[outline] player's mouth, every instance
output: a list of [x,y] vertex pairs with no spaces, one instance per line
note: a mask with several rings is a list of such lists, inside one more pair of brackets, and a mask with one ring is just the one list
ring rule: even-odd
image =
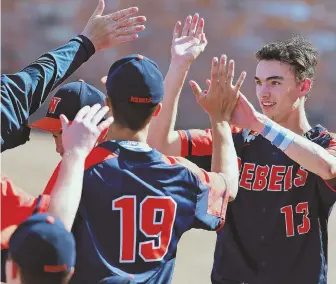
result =
[[272,109],[277,104],[274,102],[265,101],[261,102],[261,105],[263,109],[268,110]]

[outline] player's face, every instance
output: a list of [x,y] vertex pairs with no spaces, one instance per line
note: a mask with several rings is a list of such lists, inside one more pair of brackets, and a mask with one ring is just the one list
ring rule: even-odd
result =
[[64,150],[62,142],[62,135],[61,137],[62,132],[60,131],[56,131],[58,132],[52,132],[53,137],[55,141],[56,148],[56,152],[60,154],[62,156],[64,154]]
[[301,84],[296,81],[294,73],[290,65],[274,60],[261,60],[257,66],[255,79],[257,96],[263,113],[276,122],[282,122],[288,118],[291,112],[292,112],[300,106],[302,95]]

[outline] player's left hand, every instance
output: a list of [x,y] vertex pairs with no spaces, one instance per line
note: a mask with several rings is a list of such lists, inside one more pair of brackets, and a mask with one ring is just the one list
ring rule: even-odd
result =
[[100,122],[107,113],[108,113],[109,109],[107,106],[102,107],[98,104],[91,107],[87,106],[83,107],[77,114],[74,120],[70,125],[70,123],[66,116],[62,114],[60,118],[62,125],[62,141],[65,153],[71,153],[75,152],[77,154],[87,156],[96,144],[98,139],[103,131],[109,127],[113,121],[113,117],[110,117],[104,121]]
[[181,22],[179,21],[176,23],[173,34],[173,38],[171,50],[172,62],[173,63],[186,67],[189,67],[192,62],[203,52],[207,44],[207,40],[204,31],[204,19],[199,17],[197,13],[192,17],[190,14],[186,19],[183,28]]

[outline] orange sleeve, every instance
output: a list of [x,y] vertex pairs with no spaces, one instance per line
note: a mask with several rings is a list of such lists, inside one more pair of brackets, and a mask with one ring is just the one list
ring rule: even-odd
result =
[[43,195],[50,195],[51,192],[56,182],[58,175],[61,163],[60,161],[59,163],[55,169],[46,186],[43,192]]
[[221,217],[224,221],[226,213],[227,206],[229,199],[229,192],[227,186],[225,177],[221,174],[212,172],[208,172],[198,167],[198,166],[186,159],[181,157],[173,157],[169,156],[165,158],[171,163],[169,164],[179,164],[190,170],[194,174],[197,176],[200,182],[203,186],[207,186],[209,189],[208,204],[207,213],[214,216]]
[[[180,137],[181,145],[181,157],[192,156],[208,156],[212,155],[212,129],[199,130],[201,129],[192,129],[190,130],[179,130],[178,132]],[[236,127],[231,126],[232,133],[238,133],[242,130]]]
[[8,244],[8,241],[11,235],[20,223],[33,214],[35,208],[37,203],[37,199],[15,186],[13,184],[9,178],[5,177],[1,177],[1,249],[6,248]]

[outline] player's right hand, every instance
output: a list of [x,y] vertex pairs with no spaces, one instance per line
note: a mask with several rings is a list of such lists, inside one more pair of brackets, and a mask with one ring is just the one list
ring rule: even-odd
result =
[[230,59],[228,70],[226,70],[227,60],[226,55],[222,55],[218,63],[218,57],[214,57],[212,61],[211,72],[211,80],[206,83],[210,86],[208,90],[202,91],[198,84],[194,81],[189,81],[197,101],[209,115],[212,121],[226,121],[230,122],[231,118],[239,97],[239,91],[246,77],[246,73],[242,72],[235,85],[233,84],[234,70],[234,61]]
[[177,64],[183,67],[189,67],[192,62],[203,52],[207,44],[207,40],[204,31],[204,19],[202,18],[200,19],[197,13],[192,17],[190,14],[186,19],[183,28],[181,22],[179,21],[176,23],[173,34],[173,39],[171,49],[171,59],[173,64]]
[[113,122],[113,118],[111,117],[101,122],[102,118],[109,112],[109,107],[106,106],[102,107],[98,104],[91,107],[87,106],[83,107],[77,114],[71,125],[66,116],[62,114],[60,118],[62,125],[62,141],[64,149],[64,156],[68,153],[73,153],[86,156],[88,155],[96,144],[98,139],[104,130],[108,129],[112,122]]
[[99,0],[98,6],[92,15],[82,33],[85,36],[90,39],[94,46],[96,51],[114,47],[123,42],[128,42],[138,38],[138,33],[145,29],[144,23],[146,22],[146,17],[143,16],[129,17],[138,12],[138,7],[132,7],[112,13],[106,15],[102,15],[105,7],[105,3],[104,0]]

